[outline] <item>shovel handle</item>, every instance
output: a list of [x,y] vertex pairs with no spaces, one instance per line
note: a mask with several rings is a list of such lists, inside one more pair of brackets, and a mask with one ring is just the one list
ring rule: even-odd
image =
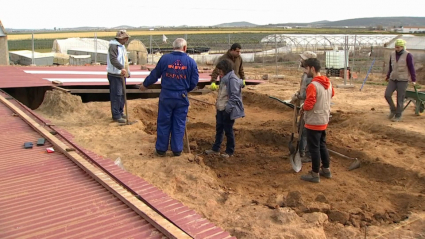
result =
[[293,131],[291,132],[296,133],[297,129],[297,108],[294,104],[295,108],[294,106],[294,112],[293,127]]
[[127,101],[126,86],[126,78],[123,76],[121,76],[123,87],[122,85],[123,89],[124,99],[125,106],[126,122],[127,126],[129,123],[128,117],[129,118],[128,112]]
[[355,160],[359,160],[356,158],[349,157],[347,156],[332,150],[328,149],[328,151],[344,158]]

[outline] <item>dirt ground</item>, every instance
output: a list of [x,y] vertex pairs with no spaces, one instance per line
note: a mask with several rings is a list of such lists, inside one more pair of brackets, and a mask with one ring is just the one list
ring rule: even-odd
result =
[[[273,96],[287,100],[298,88],[301,71],[280,69],[285,75],[284,79],[270,80],[263,84],[246,87],[243,91],[246,117],[235,122],[236,150],[234,157],[223,159],[217,156],[206,156],[202,152],[212,146],[215,132],[215,107],[192,99],[189,111],[188,133],[193,154],[185,153],[179,157],[169,156],[162,158],[153,155],[156,136],[157,99],[137,99],[128,102],[130,121],[138,119],[138,123],[127,126],[119,126],[111,120],[109,102],[92,102],[83,104],[79,97],[57,91],[47,93],[43,104],[36,112],[73,134],[78,144],[98,154],[113,160],[120,157],[126,170],[143,178],[239,238],[425,238],[425,130],[425,116],[415,116],[413,106],[409,106],[404,113],[402,122],[393,123],[387,119],[388,107],[383,97],[385,86],[381,85],[382,75],[370,75],[369,81],[376,84],[366,84],[360,92],[361,82],[353,82],[354,88],[336,88],[327,140],[330,149],[361,159],[361,167],[352,171],[347,170],[351,160],[331,155],[332,179],[322,178],[319,184],[308,183],[300,180],[300,176],[312,168],[310,164],[304,164],[301,173],[294,173],[289,162],[287,145],[290,139],[293,110],[267,96]],[[275,66],[265,67],[246,66],[245,72],[253,78],[265,74],[273,74]],[[215,103],[216,91],[202,95],[191,95],[196,99],[211,103]],[[332,78],[333,86],[341,85],[342,79]]]

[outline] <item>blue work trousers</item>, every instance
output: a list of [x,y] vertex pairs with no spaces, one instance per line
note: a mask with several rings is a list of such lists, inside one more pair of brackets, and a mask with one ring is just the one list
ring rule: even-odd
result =
[[180,99],[170,98],[160,98],[158,108],[157,129],[157,133],[156,150],[165,152],[168,150],[171,134],[171,150],[174,152],[181,152],[183,149],[183,142],[185,130],[186,123],[186,119],[188,111],[189,101],[185,98]]
[[115,120],[122,118],[125,101],[123,87],[123,82],[121,77],[119,77],[108,74],[107,76],[109,83],[110,96],[111,108],[112,118]]

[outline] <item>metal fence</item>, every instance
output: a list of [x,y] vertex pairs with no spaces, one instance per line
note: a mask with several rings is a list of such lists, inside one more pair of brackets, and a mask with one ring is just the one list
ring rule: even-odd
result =
[[[172,49],[172,43],[175,38],[185,38],[188,43],[188,49],[190,53],[219,56],[227,51],[234,42],[242,44],[242,53],[246,62],[251,62],[261,65],[268,65],[272,64],[276,65],[276,75],[284,68],[297,68],[299,64],[299,58],[298,54],[306,50],[315,51],[322,62],[326,62],[326,51],[331,51],[336,50],[343,51],[347,51],[348,62],[347,67],[358,75],[365,75],[369,69],[373,60],[375,60],[371,73],[383,73],[384,69],[384,51],[383,45],[378,47],[372,45],[379,45],[378,39],[383,37],[379,35],[370,35],[367,40],[362,39],[366,44],[350,40],[343,43],[337,41],[336,37],[342,35],[331,35],[336,39],[329,39],[329,35],[325,38],[321,35],[307,35],[299,36],[295,41],[295,35],[284,35],[271,32],[266,32],[262,33],[210,33],[188,34],[132,35],[131,40],[135,39],[141,41],[144,45],[148,53],[152,53],[148,58],[148,63],[155,63],[155,59],[159,59],[160,53],[164,53]],[[64,34],[60,33],[38,33],[34,35],[34,41],[30,38],[17,40],[8,40],[9,51],[28,50],[33,50],[37,52],[52,52],[55,40],[59,39],[51,35],[57,34],[63,38]],[[65,34],[66,38],[92,38],[109,41],[114,36],[105,36],[100,32],[72,33]],[[91,51],[97,53],[101,52],[98,41],[93,42]],[[77,45],[73,48],[82,48],[87,46]],[[206,61],[200,63],[210,64],[214,61]],[[351,34],[350,39],[358,37]]]

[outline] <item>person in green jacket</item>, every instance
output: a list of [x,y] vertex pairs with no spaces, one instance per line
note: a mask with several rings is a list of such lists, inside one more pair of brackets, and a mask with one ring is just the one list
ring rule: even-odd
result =
[[[238,78],[243,80],[243,83],[245,87],[245,76],[243,66],[243,62],[241,56],[241,52],[242,46],[238,43],[234,43],[228,51],[217,60],[217,62],[227,59],[233,62],[233,70],[236,75]],[[213,90],[217,90],[218,86],[217,87],[216,81],[219,75],[219,70],[218,72],[217,66],[213,71],[211,75],[211,84],[210,89]]]

